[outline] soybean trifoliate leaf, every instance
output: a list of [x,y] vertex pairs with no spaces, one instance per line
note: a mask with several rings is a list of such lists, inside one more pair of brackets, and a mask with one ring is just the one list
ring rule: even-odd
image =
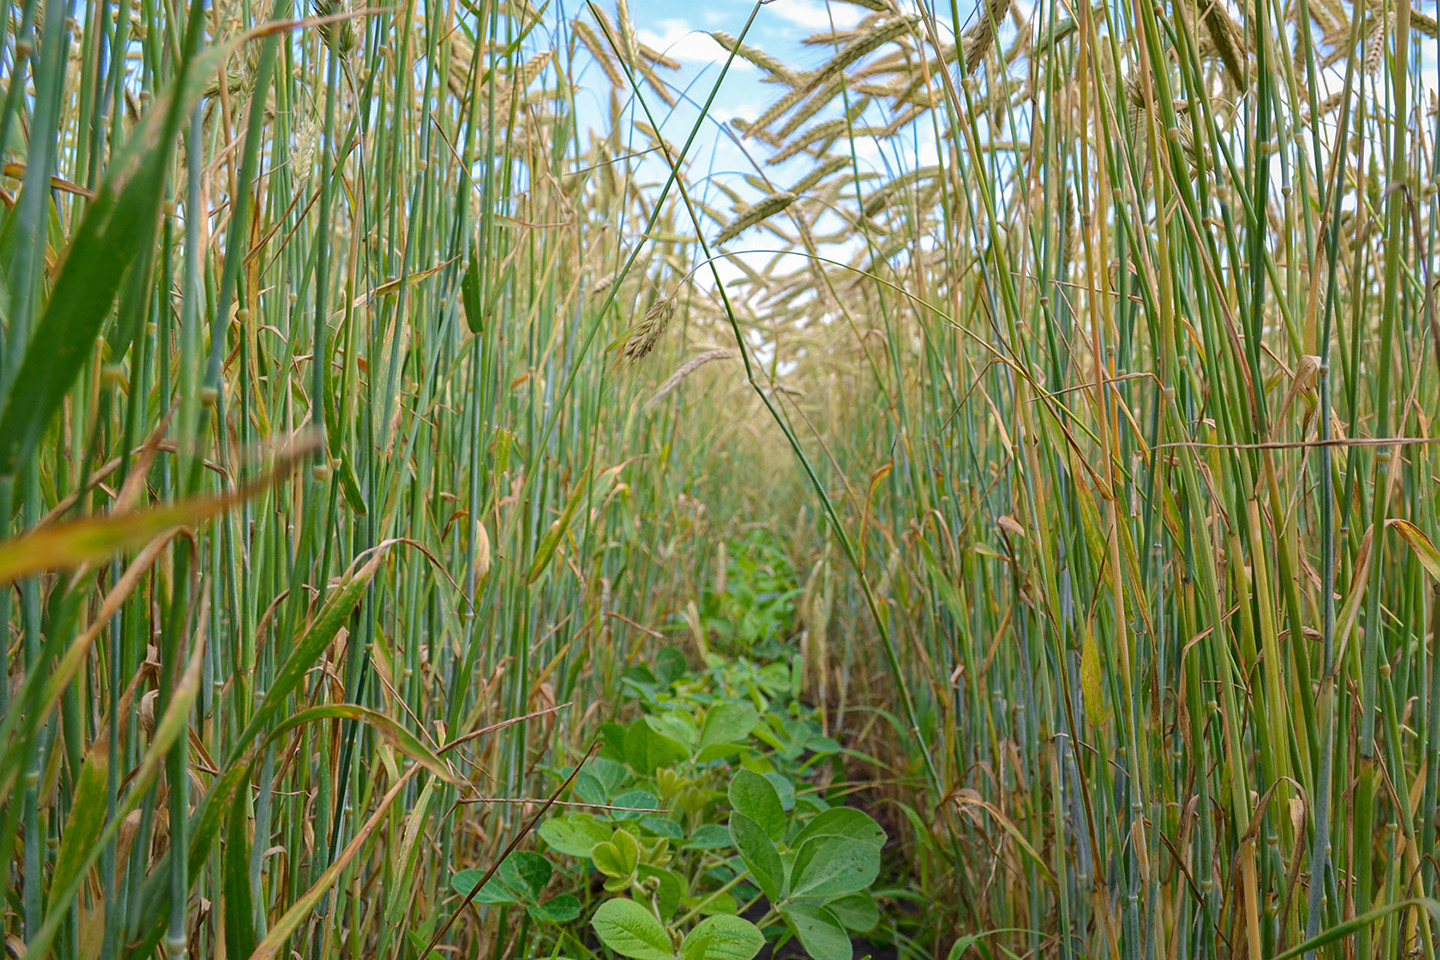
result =
[[831,900],[824,904],[841,922],[849,930],[860,933],[868,932],[875,927],[879,920],[879,910],[872,895],[867,892],[859,892]]
[[728,796],[732,809],[760,825],[772,840],[779,840],[783,836],[786,823],[786,817],[781,800],[773,784],[763,776],[748,770],[740,770],[728,788]]
[[764,936],[756,926],[738,916],[711,916],[700,922],[685,938],[681,950],[682,960],[751,960],[764,945]]
[[795,903],[782,908],[781,913],[813,960],[852,960],[852,943],[842,924],[832,911],[825,907],[813,904]]
[[[498,875],[491,877],[474,897],[475,902],[489,904],[515,904],[520,902],[519,896],[504,883]],[[484,875],[486,871],[479,869],[468,869],[455,873],[451,879],[451,887],[457,893],[463,896],[468,896],[475,885]]]
[[886,833],[872,818],[860,810],[844,807],[836,807],[818,814],[796,835],[793,846],[797,848],[813,837],[843,837],[883,847],[886,840]]
[[651,815],[641,817],[640,825],[654,834],[674,840],[683,840],[684,832],[680,824],[674,820],[666,817]]
[[707,712],[701,729],[699,743],[702,752],[708,747],[733,743],[743,740],[753,729],[758,719],[758,715],[754,707],[748,703],[738,702],[727,702],[712,706]]
[[629,778],[629,774],[624,764],[604,757],[596,756],[587,763],[585,772],[591,775],[599,781],[609,793],[615,793]]
[[775,789],[783,810],[787,812],[793,810],[795,803],[795,786],[789,779],[778,773],[771,771],[764,774],[765,779],[767,779]]
[[552,873],[551,864],[541,855],[526,851],[514,852],[502,863],[498,872],[505,884],[527,902],[536,902],[550,881]]
[[608,800],[608,794],[602,782],[587,771],[581,771],[575,778],[573,788],[575,796],[585,803],[598,804],[605,804]]
[[658,682],[668,685],[679,679],[686,673],[688,666],[684,654],[673,646],[662,650],[656,655],[654,667],[654,674]]
[[870,844],[839,837],[814,837],[799,847],[793,867],[791,892],[794,897],[831,897],[863,890],[879,876],[880,848]]
[[646,882],[653,880],[656,885],[654,897],[656,909],[661,917],[668,920],[673,914],[688,891],[683,879],[675,872],[646,864],[640,864],[637,869],[637,876],[643,886],[648,888],[651,884]]
[[705,824],[696,829],[689,839],[681,845],[690,849],[708,850],[724,848],[732,845],[732,839],[729,829],[723,825],[717,824]]
[[660,807],[659,799],[652,792],[641,790],[624,793],[614,798],[612,805],[617,808],[625,808],[608,811],[615,820],[630,820],[639,819],[648,815],[643,811],[658,811]]
[[647,777],[658,769],[682,762],[690,756],[689,750],[680,742],[654,730],[641,718],[626,728],[624,740],[624,754],[626,762],[637,772]]
[[697,745],[698,734],[692,721],[686,716],[676,713],[657,716],[647,716],[643,719],[649,727],[656,732],[680,743],[691,749]]
[[592,815],[581,813],[554,818],[540,825],[538,832],[553,850],[570,856],[588,857],[596,844],[608,841],[612,831]]
[[597,869],[606,876],[617,879],[629,878],[634,872],[639,860],[639,847],[633,836],[624,830],[617,830],[609,841],[597,844],[591,851],[591,856]]
[[779,853],[764,829],[751,818],[735,811],[730,817],[730,832],[748,869],[765,895],[773,902],[780,899],[784,882],[785,872]]
[[649,910],[632,900],[624,899],[611,899],[602,904],[592,919],[591,924],[602,943],[620,955],[637,960],[672,960],[674,953],[669,936],[659,921]]
[[579,900],[571,894],[563,894],[553,898],[545,903],[529,907],[527,911],[533,919],[541,922],[562,923],[568,923],[579,917],[582,908]]

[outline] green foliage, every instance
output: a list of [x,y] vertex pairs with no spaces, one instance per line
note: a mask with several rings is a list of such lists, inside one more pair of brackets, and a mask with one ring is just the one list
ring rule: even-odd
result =
[[[550,883],[553,867],[547,859],[531,852],[517,851],[505,859],[492,877],[484,883],[474,897],[475,902],[496,905],[522,905],[534,920],[557,924],[572,921],[581,913],[581,903],[574,895],[563,893],[542,901],[542,896]],[[451,887],[458,894],[468,897],[476,884],[483,880],[484,870],[473,869],[456,872],[451,879]]]
[[760,946],[760,934],[739,936],[720,924],[749,924],[734,917],[741,901],[764,901],[768,912],[760,927],[773,929],[772,936],[798,937],[818,960],[850,955],[850,933],[872,930],[879,915],[868,889],[877,877],[885,832],[865,813],[832,803],[807,780],[817,764],[837,760],[838,748],[797,704],[790,718],[781,710],[789,683],[785,667],[714,658],[704,672],[688,673],[678,651],[664,651],[650,668],[633,668],[626,678],[643,712],[628,723],[605,725],[606,745],[575,781],[575,794],[596,811],[558,816],[540,826],[540,835],[556,854],[589,860],[609,897],[591,919],[600,940],[618,953],[636,960],[673,956],[686,919],[708,914],[681,943],[680,956],[729,957]]
[[[1440,613],[1436,121],[1426,84],[1435,19],[1412,2],[1034,4],[828,0],[836,18],[793,66],[758,48],[740,5],[714,39],[745,63],[680,75],[622,4],[74,3],[14,0],[0,17],[0,915],[6,947],[29,958],[550,956],[744,960],[764,941],[839,960],[861,930],[913,957],[1432,957],[1440,876]],[[696,163],[731,66],[760,70],[776,101],[733,133],[750,175]],[[883,829],[834,788],[843,752],[867,804],[905,818],[882,872]],[[532,837],[530,815],[599,734],[603,747]],[[764,230],[766,251],[707,240]],[[266,473],[276,450],[300,451],[304,462]]]
[[763,658],[781,657],[793,631],[797,600],[802,592],[797,575],[780,539],[765,528],[752,528],[722,551],[716,562],[723,566],[723,576],[718,576],[702,590],[701,613],[706,629],[736,652]]
[[[652,667],[634,667],[626,677],[641,713],[628,721],[604,726],[605,747],[574,779],[574,798],[594,808],[551,817],[537,828],[552,856],[579,862],[570,882],[581,888],[593,869],[607,897],[590,918],[597,935],[613,951],[636,960],[702,957],[749,960],[765,937],[797,937],[818,960],[838,958],[838,944],[875,927],[880,915],[869,889],[878,874],[885,833],[866,813],[833,803],[810,779],[820,764],[836,762],[838,750],[807,712],[791,702],[792,716],[785,716],[786,668],[713,658],[704,672],[689,672],[677,650],[658,654]],[[477,896],[481,903],[535,903],[552,876],[547,862],[534,854],[513,854]],[[745,902],[765,905],[759,928],[735,916]],[[453,878],[457,892],[481,877],[481,871],[466,871]],[[572,918],[530,909],[533,919],[560,925]]]

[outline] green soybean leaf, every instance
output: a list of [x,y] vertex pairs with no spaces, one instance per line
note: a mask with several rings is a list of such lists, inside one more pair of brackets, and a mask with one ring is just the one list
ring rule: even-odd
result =
[[786,816],[780,797],[773,784],[763,776],[748,770],[740,770],[729,785],[728,796],[732,809],[760,825],[772,841],[778,841],[783,837],[786,823]]
[[728,702],[714,705],[707,712],[700,732],[699,745],[702,754],[707,748],[733,744],[744,739],[753,729],[758,720],[758,714],[752,704],[740,702]]
[[719,915],[733,915],[738,913],[739,905],[733,896],[727,892],[720,894],[706,894],[683,898],[681,905],[688,910],[697,910],[702,916]]
[[620,955],[637,960],[672,960],[674,953],[668,934],[659,921],[649,910],[632,900],[624,899],[611,899],[602,904],[592,919],[591,924],[602,943]]
[[783,810],[787,813],[795,808],[795,788],[793,783],[787,778],[778,773],[772,771],[764,774],[765,779],[769,781],[775,789]]
[[694,758],[697,763],[708,763],[718,760],[727,759],[737,756],[745,750],[745,744],[732,742],[721,742],[699,748]]
[[648,815],[641,818],[639,825],[655,834],[674,840],[684,840],[684,831],[681,825],[674,820],[663,816]]
[[612,831],[591,814],[578,813],[554,818],[540,825],[538,832],[554,851],[576,857],[589,857],[596,844],[608,841]]
[[681,743],[654,730],[641,718],[626,728],[624,740],[624,755],[626,761],[636,772],[649,777],[659,768],[681,763],[690,756],[690,751]]
[[869,816],[863,812],[852,808],[836,807],[818,814],[796,835],[793,845],[797,849],[806,841],[815,837],[840,837],[871,844],[878,847],[883,846],[887,838],[883,829]]
[[505,884],[526,902],[531,903],[537,902],[551,878],[552,866],[546,858],[533,852],[520,851],[510,854],[500,866],[498,874]]
[[590,854],[597,869],[607,876],[618,879],[629,878],[634,872],[639,862],[639,847],[634,837],[625,830],[616,830],[610,840],[595,845]]
[[685,938],[681,950],[682,960],[752,960],[764,945],[764,936],[756,926],[748,921],[735,916],[720,915],[710,917],[697,924]]
[[828,756],[839,752],[843,749],[840,744],[832,738],[817,733],[811,735],[805,742],[804,748],[819,757]]
[[656,655],[653,672],[658,682],[668,686],[686,674],[688,667],[684,654],[673,646],[662,650]]
[[646,724],[654,731],[686,746],[688,754],[695,749],[698,741],[698,733],[689,717],[674,712],[663,715],[648,715],[643,718]]
[[[475,902],[490,904],[519,904],[521,900],[517,893],[502,881],[498,874],[491,877],[474,897]],[[487,870],[477,869],[468,869],[455,873],[451,879],[451,889],[463,896],[468,896],[475,885],[485,874]]]
[[841,922],[849,930],[860,933],[868,932],[874,928],[879,920],[879,910],[872,895],[867,892],[859,892],[828,901],[824,904]]
[[581,771],[575,778],[573,788],[575,796],[586,803],[597,804],[606,804],[608,800],[608,792],[601,781],[588,771]]
[[851,960],[853,955],[851,942],[841,922],[832,911],[822,905],[795,903],[782,908],[781,913],[805,949],[814,960]]
[[725,825],[715,824],[704,824],[695,830],[689,839],[681,845],[687,848],[701,850],[719,849],[731,846],[733,842],[729,829]]
[[532,918],[540,922],[561,923],[568,923],[578,918],[582,909],[580,901],[571,894],[561,894],[544,903],[529,907],[527,911]]
[[660,806],[659,797],[648,791],[638,790],[624,793],[614,798],[612,806],[629,809],[607,811],[614,820],[638,820],[648,815],[642,811],[649,810],[659,810]]
[[661,918],[667,920],[673,915],[688,891],[684,880],[680,875],[670,870],[647,864],[640,864],[637,868],[637,876],[643,885],[647,879],[653,879],[658,885],[655,898],[655,906]]
[[814,837],[804,842],[798,849],[792,872],[791,894],[795,897],[832,897],[859,891],[869,886],[878,876],[880,861],[880,849],[874,845],[841,837]]
[[741,813],[735,812],[730,815],[730,833],[747,867],[762,891],[773,902],[778,902],[781,897],[785,874],[780,856],[773,842],[762,827],[751,818]]
[[582,775],[589,774],[599,781],[604,787],[608,794],[612,794],[625,784],[631,775],[623,763],[597,756],[591,759]]

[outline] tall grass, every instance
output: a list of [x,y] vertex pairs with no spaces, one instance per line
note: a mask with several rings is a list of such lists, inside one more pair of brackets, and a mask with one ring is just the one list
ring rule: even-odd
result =
[[[772,78],[791,90],[743,132],[761,159],[805,158],[827,172],[776,221],[795,271],[752,278],[750,296],[798,327],[835,331],[823,354],[797,352],[795,378],[825,385],[809,414],[830,449],[849,443],[826,476],[854,536],[880,541],[857,572],[892,585],[875,629],[892,631],[905,653],[892,687],[923,716],[910,744],[914,777],[935,762],[914,841],[959,910],[932,913],[932,923],[967,949],[1066,956],[1278,956],[1313,938],[1348,955],[1434,954],[1433,899],[1435,892],[1436,755],[1434,419],[1440,399],[1440,335],[1433,302],[1435,116],[1419,72],[1434,20],[1399,5],[1216,5],[982,6],[967,25],[961,9],[924,8],[896,35],[903,9],[879,10],[856,29],[813,38],[833,51],[827,66]],[[847,264],[820,257],[837,227],[864,240]],[[916,143],[936,145],[937,165],[918,165]],[[842,376],[818,374],[846,355]]]
[[[819,62],[787,65],[754,45],[744,9],[716,40],[778,85],[774,106],[729,132],[754,163],[749,176],[708,178],[691,164],[696,133],[725,94],[724,69],[680,89],[667,56],[640,43],[625,7],[561,12],[493,1],[364,7],[27,1],[0,21],[4,340],[0,361],[0,503],[5,507],[0,823],[8,943],[21,956],[418,956],[434,934],[459,955],[524,956],[532,934],[522,917],[464,907],[448,891],[451,871],[493,862],[610,716],[617,673],[663,639],[706,647],[693,604],[740,522],[768,523],[808,574],[798,629],[808,691],[859,758],[851,772],[903,843],[888,925],[906,955],[1108,957],[1434,956],[1440,740],[1436,526],[1440,340],[1433,297],[1435,202],[1434,20],[1407,0],[1379,3],[904,5],[865,0],[859,25],[810,38]],[[569,957],[594,951],[579,924],[556,947]],[[681,95],[702,108],[694,127],[669,110]],[[609,105],[596,124],[581,96]]]
[[[679,362],[673,333],[657,354],[660,370],[637,378],[612,350],[652,304],[669,296],[686,256],[673,209],[634,169],[653,144],[626,132],[606,75],[573,44],[569,26],[528,6],[488,2],[381,7],[44,3],[5,9],[5,103],[3,469],[7,547],[3,791],[6,933],[21,956],[280,955],[412,956],[453,909],[449,874],[489,859],[514,836],[528,811],[487,799],[543,798],[604,717],[597,696],[686,595],[698,548],[724,533],[738,496],[675,458],[683,384],[650,408],[642,402]],[[508,942],[513,920],[466,911],[446,939],[469,954]],[[613,135],[580,128],[574,95],[582,82],[611,102]],[[651,74],[669,61],[643,50]]]

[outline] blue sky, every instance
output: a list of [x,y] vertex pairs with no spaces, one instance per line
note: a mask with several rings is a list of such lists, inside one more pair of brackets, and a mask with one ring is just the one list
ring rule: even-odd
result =
[[[692,99],[669,112],[654,96],[648,97],[666,140],[677,148],[686,141],[702,103],[709,95],[729,53],[711,38],[710,30],[739,36],[753,10],[753,0],[629,0],[630,17],[640,41],[682,63],[680,71],[661,71],[661,76]],[[777,166],[765,166],[770,149],[752,140],[740,145],[720,127],[734,118],[754,119],[784,92],[784,88],[763,81],[764,72],[736,57],[688,156],[687,183],[694,193],[724,213],[731,209],[731,202],[713,189],[712,180],[722,180],[753,202],[765,193],[744,183],[743,174],[764,174],[776,190],[786,189],[808,172],[812,160],[805,156]],[[815,34],[853,28],[872,11],[841,0],[773,0],[762,6],[745,40],[792,67],[804,70],[821,66],[833,56],[834,48],[805,46],[801,41]],[[905,151],[903,155],[884,155],[875,142],[856,142],[860,168],[893,171],[936,162],[936,144],[921,141],[906,148],[892,141],[885,144],[886,151]],[[581,73],[578,101],[582,125],[588,121],[600,130],[608,126],[609,84],[593,65]],[[726,247],[731,254],[775,248],[775,238],[762,231],[752,231]],[[636,165],[641,183],[659,185],[668,172],[657,156]],[[563,0],[562,15],[573,17],[585,8],[584,0]],[[595,0],[614,19],[616,0]],[[960,0],[962,16],[973,10],[976,0]],[[701,289],[711,287],[708,276],[695,277]],[[722,264],[727,280],[740,271]],[[644,121],[644,113],[634,107],[632,119]],[[902,0],[902,8],[909,8],[912,0]]]
[[[709,31],[722,31],[738,37],[754,6],[747,0],[629,0],[630,15],[640,41],[682,63],[682,71],[661,74],[700,102],[708,96],[728,53],[711,38]],[[772,0],[762,7],[745,40],[793,66],[806,69],[824,63],[834,52],[802,45],[804,38],[823,31],[853,28],[869,11],[849,3],[820,0]],[[757,116],[784,91],[775,85],[762,82],[763,72],[738,57],[731,65],[710,113],[713,119],[722,123],[736,117],[751,119]],[[707,124],[690,158],[694,164],[717,147],[716,161],[728,168],[753,169],[712,123]],[[680,106],[662,124],[667,140],[678,145],[683,142],[695,119],[697,111]],[[609,15],[615,16],[615,0],[598,0]],[[583,8],[583,0],[569,0],[577,11]],[[596,83],[594,93],[600,93],[605,84]],[[652,110],[664,106],[653,102]],[[756,159],[763,160],[764,148]]]

